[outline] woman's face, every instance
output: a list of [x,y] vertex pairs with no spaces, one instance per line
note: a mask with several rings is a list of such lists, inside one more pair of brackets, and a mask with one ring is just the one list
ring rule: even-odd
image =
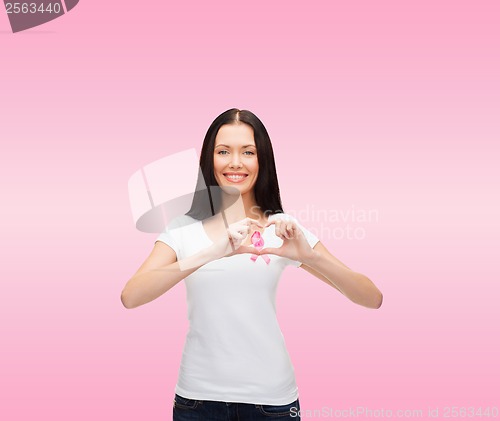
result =
[[247,192],[252,191],[258,176],[259,167],[258,163],[257,150],[255,145],[253,128],[246,124],[224,124],[219,130],[215,140],[214,157],[214,174],[219,186],[230,186],[238,189],[242,196]]

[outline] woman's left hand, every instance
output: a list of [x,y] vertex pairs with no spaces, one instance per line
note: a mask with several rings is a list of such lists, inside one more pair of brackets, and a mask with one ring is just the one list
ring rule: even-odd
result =
[[264,228],[274,224],[275,226],[275,234],[284,241],[280,248],[264,248],[259,251],[255,251],[258,255],[267,254],[272,254],[302,262],[308,259],[314,253],[307,240],[302,232],[295,222],[290,220],[278,219],[265,223]]

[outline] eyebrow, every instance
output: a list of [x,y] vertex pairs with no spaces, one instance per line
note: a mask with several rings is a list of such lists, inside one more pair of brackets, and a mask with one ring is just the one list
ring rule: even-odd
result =
[[[243,148],[252,147],[256,147],[256,146],[252,144],[247,144],[249,145],[243,145]],[[223,146],[228,148],[232,148],[229,146],[224,144],[220,144],[215,147],[216,148]]]

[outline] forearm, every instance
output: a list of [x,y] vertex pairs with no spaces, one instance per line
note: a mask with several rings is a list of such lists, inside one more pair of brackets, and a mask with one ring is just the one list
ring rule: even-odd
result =
[[303,263],[320,273],[335,287],[344,295],[352,301],[365,307],[372,308],[379,308],[382,303],[382,294],[372,281],[364,275],[353,271],[345,266],[331,260],[314,250],[312,252],[308,258],[303,261]]
[[121,294],[121,300],[124,306],[129,309],[134,308],[147,303],[157,298],[169,290],[178,283],[204,265],[215,259],[212,251],[208,248],[198,253],[184,259],[180,263],[176,262],[157,269],[146,271],[133,276],[127,283]]

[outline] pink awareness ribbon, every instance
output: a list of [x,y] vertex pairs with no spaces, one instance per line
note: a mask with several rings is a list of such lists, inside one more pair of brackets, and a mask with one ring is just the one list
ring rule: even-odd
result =
[[[261,235],[259,231],[255,231],[252,235],[251,237],[251,241],[254,247],[260,250],[264,247],[264,240]],[[268,265],[270,263],[270,259],[268,255],[266,254],[261,255],[261,256]],[[259,255],[252,254],[251,259],[251,260],[255,262],[259,256]]]

